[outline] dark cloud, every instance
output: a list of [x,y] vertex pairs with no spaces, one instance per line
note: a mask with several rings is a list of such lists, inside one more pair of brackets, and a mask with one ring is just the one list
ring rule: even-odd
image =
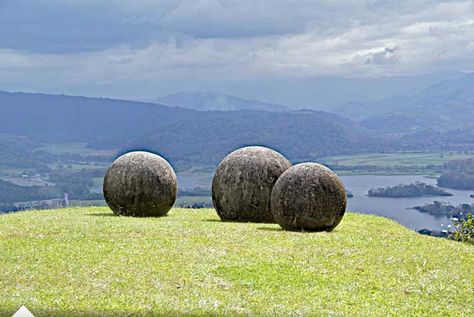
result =
[[[123,1],[78,1],[16,0],[14,1],[6,1],[0,9],[0,47],[4,48],[34,52],[57,53],[67,53],[100,50],[123,44],[135,47],[147,46],[152,41],[159,40],[164,37],[160,29],[152,26],[147,23],[128,23],[127,19],[135,14],[141,14],[142,9],[135,12],[127,7]],[[156,16],[160,16],[159,8],[153,12]],[[163,4],[164,9],[170,7]]]
[[[120,45],[127,45],[133,47],[142,47],[157,41],[166,41],[184,38],[227,38],[262,37],[289,34],[300,34],[310,30],[319,34],[332,34],[346,30],[356,23],[374,23],[382,14],[389,15],[392,9],[396,11],[391,1],[355,1],[265,0],[198,0],[194,1],[178,0],[143,0],[135,1],[115,0],[82,0],[78,1],[44,0],[0,0],[0,48],[50,53],[65,53],[101,50]],[[408,6],[404,0],[398,4],[398,13],[417,9],[423,1],[411,1],[412,5]]]
[[107,95],[126,94],[124,87],[133,87],[133,95],[140,95],[145,82],[150,86],[169,84],[160,94],[182,90],[205,78],[209,83],[220,83],[223,79],[248,80],[265,80],[277,78],[309,78],[319,76],[390,76],[452,70],[474,71],[474,24],[473,20],[474,2],[470,0],[448,1],[426,0],[320,0],[58,0],[0,0],[0,89],[6,85],[12,89],[27,90],[31,88],[71,91],[71,87],[87,87],[88,91],[107,91]]

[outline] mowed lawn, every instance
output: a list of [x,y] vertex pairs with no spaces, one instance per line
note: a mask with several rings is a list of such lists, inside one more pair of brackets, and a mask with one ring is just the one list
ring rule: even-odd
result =
[[0,316],[10,316],[23,304],[36,316],[201,316],[216,315],[239,316],[329,316],[474,316],[474,246],[420,235],[390,220],[374,216],[348,213],[333,233],[303,233],[282,231],[276,224],[222,223],[213,210],[172,209],[164,218],[133,218],[113,216],[108,208],[79,208],[73,209],[22,212],[0,216]]

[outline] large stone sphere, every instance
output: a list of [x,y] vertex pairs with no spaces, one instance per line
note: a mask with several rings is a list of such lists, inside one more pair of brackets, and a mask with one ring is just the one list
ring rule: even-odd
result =
[[282,174],[275,184],[271,196],[271,207],[275,220],[284,230],[299,231],[331,231],[339,224],[345,212],[347,200],[344,186],[338,176],[328,168],[322,165],[314,163],[303,163],[292,167]]
[[291,166],[291,163],[282,155],[275,151],[268,148],[256,146],[242,148],[231,153],[225,157],[218,167],[213,178],[212,185],[212,198],[214,206],[221,220],[226,221],[259,222],[274,222],[273,216],[270,209],[270,197],[273,186],[281,174]]
[[155,154],[137,151],[128,153],[119,157],[108,169],[104,179],[103,188],[104,196],[107,203],[114,213],[119,215],[143,217],[157,217],[166,215],[173,205],[176,199],[177,189],[177,178],[170,164],[163,158]]

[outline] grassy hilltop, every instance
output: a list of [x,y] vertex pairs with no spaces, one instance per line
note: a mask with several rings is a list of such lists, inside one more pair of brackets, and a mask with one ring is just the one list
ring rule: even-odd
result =
[[167,217],[154,219],[116,217],[106,208],[73,209],[23,212],[0,216],[0,316],[11,316],[21,305],[25,305],[37,316],[83,316],[200,315],[336,315],[379,316],[383,315],[426,316],[474,316],[474,246],[420,235],[384,218],[348,213],[333,233],[299,233],[282,231],[276,224],[221,223],[213,210],[172,209]]

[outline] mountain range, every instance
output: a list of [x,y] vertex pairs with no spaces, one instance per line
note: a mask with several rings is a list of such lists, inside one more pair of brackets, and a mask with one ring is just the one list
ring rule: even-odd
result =
[[[46,144],[82,142],[92,148],[103,149],[112,149],[122,152],[135,149],[146,149],[162,154],[178,166],[215,164],[229,152],[240,146],[256,144],[270,146],[280,151],[294,161],[312,159],[327,155],[408,150],[474,150],[474,74],[468,74],[460,78],[439,82],[414,95],[381,100],[381,102],[342,107],[335,113],[311,110],[291,110],[271,104],[227,96],[218,99],[223,95],[186,93],[165,97],[176,106],[166,106],[160,104],[110,99],[38,94],[0,92],[0,148],[4,160],[9,160],[8,153],[27,153],[36,146]],[[178,100],[182,100],[184,107],[176,107]],[[219,105],[219,111],[205,109]],[[232,111],[223,111],[223,109],[240,109]],[[358,116],[350,114],[357,111]]]
[[[352,121],[331,113],[309,110],[285,112],[273,112],[249,110],[229,111],[199,111],[148,103],[108,99],[2,92],[0,96],[0,134],[10,140],[21,139],[22,143],[29,142],[36,145],[78,142],[87,143],[89,147],[100,149],[116,149],[123,152],[134,149],[145,149],[160,153],[177,164],[215,164],[233,149],[243,145],[258,144],[274,147],[294,159],[330,154],[339,154],[369,150],[381,141],[379,137],[371,137],[369,132]],[[34,148],[27,146],[22,149]]]
[[432,85],[418,93],[410,96],[402,96],[383,99],[377,102],[356,105],[352,104],[339,108],[336,112],[344,116],[360,119],[364,127],[378,131],[406,133],[430,129],[441,131],[463,128],[469,128],[473,126],[474,110],[474,72],[458,78],[442,81]]

